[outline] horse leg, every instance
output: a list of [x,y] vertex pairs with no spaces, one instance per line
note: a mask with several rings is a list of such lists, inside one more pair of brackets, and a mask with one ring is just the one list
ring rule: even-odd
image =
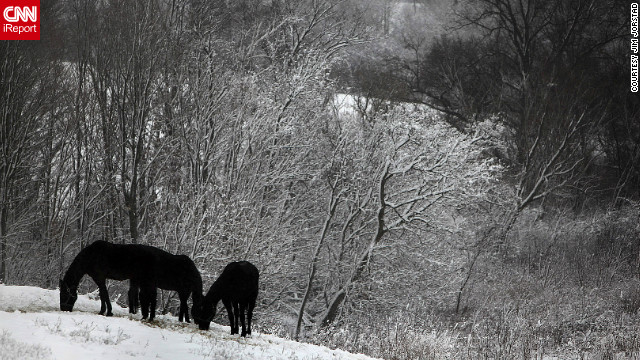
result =
[[187,292],[179,292],[180,306],[179,317],[179,321],[181,322],[183,321],[183,317],[184,315],[184,320],[188,323],[190,322],[189,318],[188,309],[188,305],[187,303],[189,295],[189,294],[188,290]]
[[157,288],[154,286],[150,286],[149,289],[149,300],[150,306],[149,313],[149,321],[153,321],[155,317],[155,313],[157,297]]
[[[104,315],[106,309],[105,296],[105,292],[106,292],[108,297],[108,293],[106,290],[105,281],[106,280],[101,279],[97,279],[93,277],[92,278],[98,287],[99,289],[99,295],[101,303],[101,307],[99,313],[99,315]],[[104,292],[103,290],[104,287]]]
[[234,333],[234,318],[233,307],[231,306],[231,302],[228,300],[222,300],[225,307],[227,311],[229,322],[230,322],[231,334],[232,336]]
[[251,300],[248,305],[247,316],[247,334],[250,335],[251,335],[251,330],[252,314],[255,307],[255,300]]
[[103,291],[100,288],[99,293],[101,305],[99,313],[99,315],[104,315],[106,310],[106,303],[104,299]]
[[182,322],[184,317],[184,303],[182,294],[180,292],[178,293],[180,302],[179,311],[179,322]]
[[101,308],[99,314],[101,315],[105,314],[105,307],[106,309],[106,316],[112,316],[113,314],[108,292],[106,285],[105,279],[94,279],[99,288],[99,294],[101,302]]
[[140,291],[140,304],[141,306],[142,320],[148,319],[147,318],[149,314],[149,297],[148,290],[145,288],[141,288]]
[[137,314],[137,309],[139,305],[139,297],[138,292],[139,294],[139,289],[137,285],[132,280],[130,283],[130,287],[128,292],[129,312],[129,313],[133,314]]
[[247,306],[246,302],[242,302],[238,305],[240,305],[240,319],[242,327],[241,335],[242,337],[246,337],[247,333],[245,323],[245,311]]
[[233,304],[235,320],[234,321],[234,334],[238,334],[239,332],[239,303],[236,301],[235,301],[231,304]]

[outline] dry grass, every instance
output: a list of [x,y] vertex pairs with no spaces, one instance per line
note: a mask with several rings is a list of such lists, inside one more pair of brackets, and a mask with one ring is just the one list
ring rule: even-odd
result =
[[[640,287],[638,258],[640,249],[640,212],[636,209],[625,209],[607,214],[580,218],[556,217],[553,223],[522,221],[515,230],[510,254],[483,257],[473,275],[469,290],[464,299],[464,314],[452,314],[450,309],[407,309],[394,315],[353,314],[348,322],[335,329],[325,329],[317,333],[312,341],[388,359],[640,359]],[[448,303],[442,299],[434,299],[433,303]]]

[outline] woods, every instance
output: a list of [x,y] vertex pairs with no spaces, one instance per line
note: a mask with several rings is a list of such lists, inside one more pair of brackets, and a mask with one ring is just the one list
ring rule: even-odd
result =
[[[451,356],[510,358],[541,349],[566,349],[577,342],[575,328],[615,337],[638,330],[640,249],[638,220],[640,188],[640,98],[628,90],[628,12],[620,1],[423,0],[410,2],[341,0],[269,1],[123,1],[55,0],[42,5],[42,41],[3,41],[0,45],[0,283],[54,287],[76,254],[97,239],[119,244],[146,244],[193,258],[207,288],[230,261],[249,260],[261,270],[256,329],[391,358],[439,358],[456,348],[467,349]],[[603,305],[595,310],[586,306],[568,315],[559,304],[572,304],[571,296]],[[629,334],[612,353],[640,351],[640,339]],[[631,317],[601,329],[598,316],[609,311]],[[178,308],[178,298],[165,292],[160,297],[164,311]],[[126,293],[127,283],[110,282],[111,294]],[[605,351],[589,342],[573,353]],[[362,334],[380,334],[378,341]],[[93,291],[88,282],[80,290]]]

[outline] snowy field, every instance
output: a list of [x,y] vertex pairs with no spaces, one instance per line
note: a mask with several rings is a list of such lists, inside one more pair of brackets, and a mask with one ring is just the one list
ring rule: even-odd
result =
[[33,287],[0,285],[0,359],[146,359],[286,359],[305,360],[344,359],[363,360],[371,358],[328,348],[286,340],[271,335],[255,333],[249,338],[241,338],[237,335],[229,335],[229,327],[213,324],[210,331],[201,331],[193,324],[179,323],[176,317],[159,315],[153,323],[141,322],[139,314],[130,316],[125,308],[121,308],[113,302],[113,318],[97,315],[101,304],[94,294],[80,295],[72,313],[60,312],[59,307],[59,294],[57,290],[49,290]]

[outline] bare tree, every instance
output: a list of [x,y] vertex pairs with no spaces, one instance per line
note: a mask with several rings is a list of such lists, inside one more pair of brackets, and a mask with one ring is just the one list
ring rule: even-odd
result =
[[40,169],[38,149],[45,144],[43,139],[51,139],[51,134],[47,137],[42,132],[45,122],[56,114],[55,100],[57,93],[56,85],[59,68],[46,57],[38,56],[39,45],[9,41],[3,43],[0,48],[0,75],[2,79],[0,87],[0,145],[0,231],[1,254],[0,265],[0,282],[7,282],[8,266],[7,262],[9,246],[15,247],[8,242],[13,233],[22,232],[22,227],[28,224],[29,208],[39,200],[32,192],[35,185],[33,179]]
[[562,199],[571,197],[569,189],[584,189],[592,186],[590,178],[596,152],[594,146],[614,107],[601,84],[605,80],[599,73],[613,62],[612,56],[624,33],[626,21],[607,2],[476,0],[465,2],[458,15],[459,37],[440,41],[426,53],[416,52],[416,64],[408,67],[415,70],[412,77],[419,100],[450,115],[449,122],[463,131],[473,130],[475,123],[494,116],[510,129],[511,150],[497,155],[517,172],[517,187],[514,192],[514,204],[499,236],[502,241],[522,210],[528,206],[542,203],[548,198]]
[[[311,296],[315,297],[316,324],[325,325],[335,321],[350,290],[357,283],[367,281],[367,270],[375,254],[384,243],[393,244],[394,237],[405,232],[421,232],[430,227],[438,227],[437,210],[471,198],[482,197],[472,187],[482,188],[492,171],[490,165],[478,159],[473,137],[466,137],[455,130],[441,124],[421,123],[420,117],[426,114],[419,111],[412,115],[401,105],[380,116],[372,128],[344,124],[343,132],[334,143],[331,170],[325,174],[327,183],[325,218],[318,228],[313,254],[309,266],[309,275],[298,317],[296,335],[299,335],[303,314]],[[317,281],[323,283],[323,291],[312,284]],[[478,182],[472,185],[467,180],[473,176]],[[325,301],[320,300],[329,293]],[[319,271],[322,263],[321,277]]]
[[[139,241],[139,228],[144,214],[146,195],[146,190],[148,164],[153,160],[154,156],[148,153],[154,117],[154,106],[157,94],[157,80],[159,76],[159,65],[162,58],[158,56],[163,48],[163,35],[161,19],[162,9],[160,4],[156,2],[145,4],[131,4],[124,2],[116,2],[105,5],[104,14],[98,26],[99,32],[95,34],[92,42],[90,74],[94,92],[98,100],[102,124],[104,156],[105,177],[111,184],[109,188],[111,208],[125,211],[129,236],[133,242]],[[116,222],[112,222],[112,227],[117,228]]]

